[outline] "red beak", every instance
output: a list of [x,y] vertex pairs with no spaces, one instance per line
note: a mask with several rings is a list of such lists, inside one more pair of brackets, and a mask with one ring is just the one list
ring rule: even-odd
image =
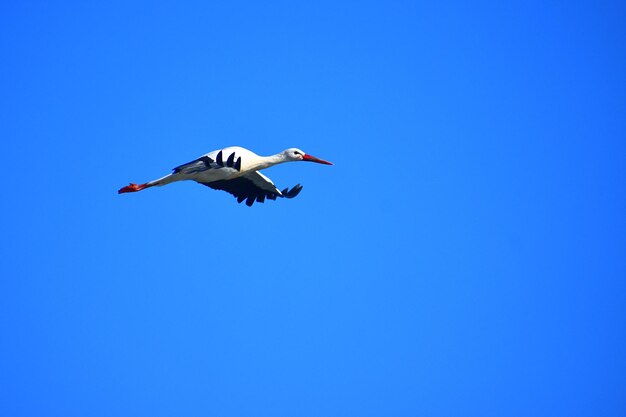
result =
[[303,155],[303,160],[306,161],[320,163],[320,164],[333,165],[333,163],[318,158],[307,154]]

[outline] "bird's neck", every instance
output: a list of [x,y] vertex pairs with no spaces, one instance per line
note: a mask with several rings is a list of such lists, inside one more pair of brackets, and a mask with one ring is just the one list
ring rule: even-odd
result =
[[254,170],[259,170],[267,168],[282,163],[287,162],[284,153],[279,153],[274,155],[261,157],[259,159],[254,165]]

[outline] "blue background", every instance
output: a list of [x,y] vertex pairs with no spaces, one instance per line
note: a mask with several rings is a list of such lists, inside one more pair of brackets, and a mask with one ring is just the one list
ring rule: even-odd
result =
[[[465,2],[337,2],[307,2],[4,2],[0,8],[0,129],[3,171],[0,282],[0,416],[624,416],[626,409],[626,7],[623,2],[559,1]],[[226,194],[189,182],[132,194],[117,195],[118,187],[157,178],[204,153],[230,145],[244,146],[264,156],[295,146],[337,165],[287,164],[264,171],[281,188],[303,183],[299,198],[245,207]]]

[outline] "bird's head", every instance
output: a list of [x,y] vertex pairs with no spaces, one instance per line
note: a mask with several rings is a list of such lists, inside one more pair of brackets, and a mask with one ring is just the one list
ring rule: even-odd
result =
[[284,154],[286,161],[304,161],[313,162],[330,165],[334,165],[331,162],[320,159],[311,155],[307,154],[301,150],[296,148],[290,148],[282,152]]

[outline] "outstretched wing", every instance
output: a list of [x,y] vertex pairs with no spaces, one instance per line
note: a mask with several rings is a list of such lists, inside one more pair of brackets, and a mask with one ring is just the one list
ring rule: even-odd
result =
[[287,188],[280,192],[270,179],[257,171],[251,171],[239,177],[227,180],[223,180],[208,182],[199,182],[202,184],[217,190],[222,190],[231,194],[237,198],[238,204],[246,200],[246,205],[252,206],[255,201],[262,203],[267,199],[274,200],[278,197],[285,198],[294,198],[299,194],[302,188],[300,184],[294,186],[291,190]]

